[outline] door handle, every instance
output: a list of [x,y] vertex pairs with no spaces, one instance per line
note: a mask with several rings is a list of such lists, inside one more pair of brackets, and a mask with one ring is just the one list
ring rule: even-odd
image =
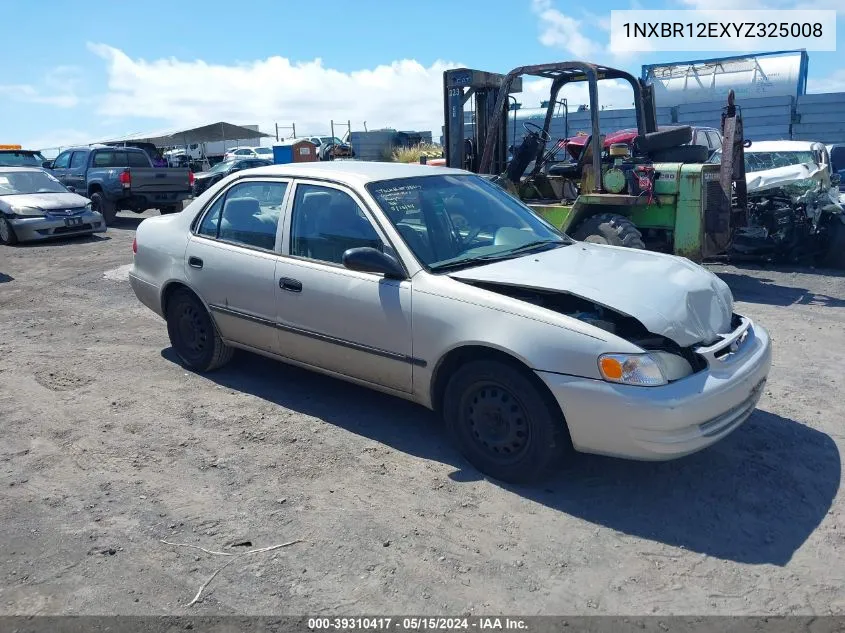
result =
[[300,281],[290,278],[282,277],[279,281],[279,287],[284,290],[287,290],[293,292],[302,292],[302,284]]
[[202,259],[194,256],[190,256],[188,260],[189,266],[199,269],[203,268],[203,263]]

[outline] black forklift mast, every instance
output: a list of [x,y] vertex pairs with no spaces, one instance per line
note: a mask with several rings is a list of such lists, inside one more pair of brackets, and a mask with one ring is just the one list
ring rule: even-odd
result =
[[723,109],[721,117],[721,128],[723,139],[720,166],[720,186],[728,201],[732,201],[731,228],[746,226],[747,222],[747,188],[744,157],[745,140],[741,110],[735,103],[735,92],[731,89],[728,95],[727,104]]
[[[496,111],[500,89],[504,79],[503,75],[464,68],[444,71],[444,135],[446,166],[479,172],[481,153],[487,143],[491,119],[497,117],[501,120],[499,125],[495,126],[495,138],[492,156],[493,173],[500,173],[505,170],[507,162],[507,128],[508,108]],[[475,101],[473,128],[473,138],[465,139],[464,109],[466,104],[473,96]],[[523,89],[521,80],[512,84],[508,93],[519,93]]]

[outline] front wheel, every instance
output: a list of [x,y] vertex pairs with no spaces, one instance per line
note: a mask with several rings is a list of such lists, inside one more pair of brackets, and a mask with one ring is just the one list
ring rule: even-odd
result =
[[15,245],[18,241],[15,231],[8,219],[0,215],[0,244],[11,245],[9,246]]
[[493,360],[481,360],[468,363],[459,368],[449,381],[444,397],[443,414],[446,425],[459,450],[473,466],[486,475],[508,483],[527,483],[539,480],[557,464],[569,443],[564,420],[558,407],[549,402],[527,373],[506,363]]
[[640,249],[646,249],[640,232],[629,218],[616,214],[600,214],[589,218],[579,224],[572,235],[574,239],[581,241]]
[[167,304],[167,327],[171,345],[185,366],[198,372],[208,372],[223,366],[230,360],[234,350],[223,342],[210,316],[204,306],[192,292],[182,289],[176,291]]

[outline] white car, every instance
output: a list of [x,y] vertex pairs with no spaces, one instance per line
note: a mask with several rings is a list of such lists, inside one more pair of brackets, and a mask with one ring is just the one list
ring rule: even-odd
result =
[[703,449],[735,430],[754,411],[769,372],[772,348],[766,330],[734,312],[730,289],[717,276],[686,259],[652,252],[574,241],[534,214],[528,207],[485,178],[457,169],[388,163],[328,162],[268,166],[238,172],[213,185],[179,214],[145,219],[137,229],[130,283],[140,301],[165,319],[171,342],[182,363],[197,371],[211,371],[228,362],[235,348],[248,350],[404,398],[441,412],[460,450],[481,472],[508,482],[532,481],[560,462],[565,448],[637,459],[667,460]]
[[269,147],[241,147],[231,149],[226,152],[223,160],[226,160],[234,158],[261,158],[273,161],[273,150]]

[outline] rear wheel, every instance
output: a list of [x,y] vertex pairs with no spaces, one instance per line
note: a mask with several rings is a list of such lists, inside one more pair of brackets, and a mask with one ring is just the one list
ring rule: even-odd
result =
[[182,289],[175,291],[167,303],[167,327],[170,340],[174,350],[181,360],[188,368],[201,372],[208,372],[223,366],[231,359],[234,350],[223,342],[208,312],[196,296],[188,290]]
[[573,234],[574,239],[581,241],[640,249],[646,249],[641,233],[630,219],[624,216],[616,214],[599,214],[585,220],[577,227]]
[[92,210],[99,212],[103,217],[107,226],[112,224],[116,218],[117,212],[115,204],[105,198],[101,192],[97,191],[97,192],[92,193],[90,197]]
[[8,219],[0,215],[0,244],[10,245],[15,245],[18,241],[15,231]]
[[444,420],[457,447],[470,463],[484,474],[508,483],[527,483],[538,480],[549,473],[557,463],[569,443],[561,411],[546,398],[526,371],[497,360],[477,360],[461,366],[451,378],[444,393],[443,410]]
[[830,218],[827,230],[827,234],[826,249],[822,257],[822,265],[833,268],[845,268],[845,223],[842,222],[839,217],[835,216]]
[[634,141],[634,145],[636,150],[641,153],[648,153],[683,145],[692,141],[692,129],[689,125],[680,127],[663,130],[638,136]]
[[181,211],[181,207],[173,205],[174,206],[169,206],[163,207],[159,210],[161,215],[177,213]]

